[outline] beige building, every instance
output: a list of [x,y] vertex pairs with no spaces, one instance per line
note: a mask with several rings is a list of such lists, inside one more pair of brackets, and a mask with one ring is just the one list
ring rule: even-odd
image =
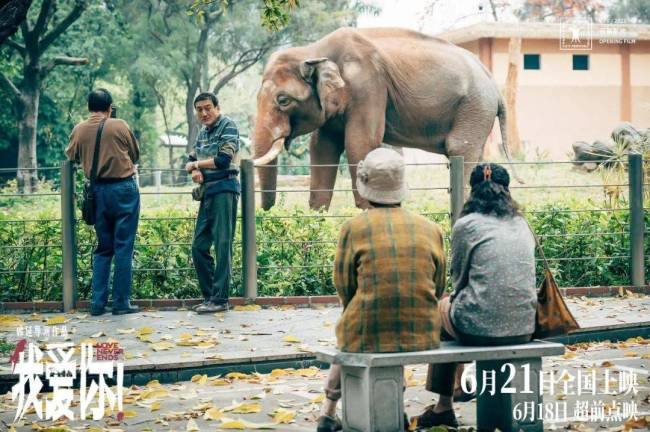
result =
[[[436,35],[475,53],[492,73],[498,84],[503,88],[508,70],[508,46],[510,38],[518,37],[522,38],[518,77],[517,110],[519,132],[529,159],[538,153],[555,160],[568,159],[572,143],[579,140],[590,141],[607,138],[615,125],[621,121],[629,121],[637,127],[644,128],[650,127],[650,25],[584,24],[573,26],[545,23],[481,23]],[[495,127],[489,142],[490,152],[500,141],[500,134]]]

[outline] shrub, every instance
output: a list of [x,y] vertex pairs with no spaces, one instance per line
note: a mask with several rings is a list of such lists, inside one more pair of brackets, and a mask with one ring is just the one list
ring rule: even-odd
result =
[[[258,290],[260,296],[319,295],[335,293],[331,279],[331,269],[340,225],[347,217],[358,213],[358,209],[345,209],[319,214],[297,208],[275,208],[267,212],[259,210],[256,219]],[[543,206],[527,216],[532,226],[542,238],[545,252],[560,286],[625,285],[629,283],[629,259],[616,257],[629,255],[628,212],[624,210],[590,212],[576,206],[564,204]],[[62,274],[61,226],[58,203],[53,201],[36,211],[14,207],[11,212],[0,212],[0,301],[61,300]],[[149,210],[142,216],[136,241],[133,298],[182,298],[201,297],[191,261],[191,245],[195,216],[192,210],[170,206],[155,211]],[[94,231],[80,222],[77,226],[79,297],[89,298],[94,240]],[[232,296],[243,293],[241,275],[241,224],[239,219],[235,236]],[[445,233],[449,234],[449,218],[431,205],[425,204],[416,210],[439,223]],[[6,221],[28,218],[34,221],[19,223]],[[650,250],[650,239],[646,235],[646,256]],[[650,217],[646,212],[646,226],[650,226]],[[585,259],[585,257],[609,257],[605,259]]]

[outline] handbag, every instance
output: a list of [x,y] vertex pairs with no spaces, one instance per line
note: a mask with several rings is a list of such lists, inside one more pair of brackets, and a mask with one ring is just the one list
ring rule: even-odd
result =
[[90,174],[90,178],[86,180],[83,186],[83,197],[81,209],[82,211],[82,217],[85,223],[90,226],[94,225],[96,220],[95,209],[95,205],[94,186],[97,174],[97,168],[99,156],[99,150],[101,137],[105,121],[105,119],[101,119],[96,136],[93,158]]
[[529,223],[529,225],[544,265],[544,277],[539,287],[535,327],[533,338],[540,339],[565,334],[580,328],[577,322],[564,301],[558,286],[552,274],[540,242]]

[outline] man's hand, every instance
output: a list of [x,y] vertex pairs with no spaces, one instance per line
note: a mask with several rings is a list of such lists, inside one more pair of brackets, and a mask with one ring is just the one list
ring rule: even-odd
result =
[[202,172],[200,170],[196,169],[197,170],[192,171],[192,178],[193,182],[198,184],[202,184],[203,182],[204,181]]
[[192,173],[195,169],[196,171],[196,166],[195,161],[189,161],[191,162],[187,162],[185,168],[188,173]]

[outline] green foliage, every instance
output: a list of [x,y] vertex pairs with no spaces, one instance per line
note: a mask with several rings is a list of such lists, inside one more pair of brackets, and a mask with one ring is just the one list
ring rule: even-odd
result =
[[0,355],[5,356],[9,355],[10,354],[14,351],[15,347],[15,343],[9,342],[5,339],[3,338],[1,339],[0,340]]
[[[332,266],[340,224],[346,219],[359,213],[358,209],[349,208],[318,214],[298,208],[276,208],[266,212],[258,210],[256,221],[259,296],[318,295],[335,293],[331,278]],[[542,206],[527,217],[542,240],[545,252],[560,286],[628,285],[629,281],[628,258],[623,258],[629,254],[628,211],[592,212],[565,204]],[[40,200],[39,210],[34,211],[35,203],[11,206],[11,211],[0,212],[0,285],[0,301],[61,300],[62,273],[61,226],[57,200]],[[133,294],[135,298],[192,298],[201,296],[191,261],[191,246],[195,216],[192,210],[169,207],[148,211],[141,217],[136,244]],[[79,295],[82,299],[90,296],[92,252],[95,243],[93,230],[79,221],[77,227]],[[232,295],[242,295],[241,262],[241,224],[239,219],[235,236]],[[431,204],[422,204],[414,210],[437,222],[448,236],[450,220]],[[650,236],[646,236],[645,251],[650,256]],[[541,261],[538,265],[538,279],[542,274]],[[650,226],[650,215],[646,213],[646,226]],[[27,218],[28,222],[9,222]]]

